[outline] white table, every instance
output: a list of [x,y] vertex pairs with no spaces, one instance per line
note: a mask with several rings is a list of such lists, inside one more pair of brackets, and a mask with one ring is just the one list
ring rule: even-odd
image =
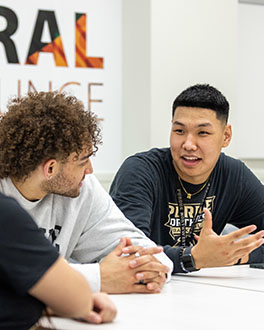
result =
[[172,276],[172,280],[199,284],[219,286],[220,287],[236,288],[238,289],[256,291],[264,293],[264,269],[251,268],[247,265],[242,265],[238,266],[217,268],[203,269],[197,272],[193,272],[188,274],[179,274],[176,276]]
[[[162,330],[191,330],[201,329],[206,330],[252,329],[264,329],[264,270],[254,269],[247,266],[235,266],[222,268],[205,269],[195,273],[173,276],[172,280],[165,286],[160,294],[135,294],[111,295],[111,298],[115,303],[118,309],[118,314],[114,322],[109,324],[97,325],[87,324],[60,318],[52,318],[53,322],[57,329],[66,330],[92,330],[97,329],[108,330],[139,330],[143,329]],[[44,319],[43,325],[48,326]]]

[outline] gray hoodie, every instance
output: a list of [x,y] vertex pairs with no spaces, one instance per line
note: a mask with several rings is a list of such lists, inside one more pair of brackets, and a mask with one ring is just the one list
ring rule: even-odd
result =
[[[93,292],[100,291],[100,273],[99,262],[111,252],[118,244],[121,237],[131,237],[133,244],[146,247],[156,246],[156,244],[146,237],[144,233],[133,225],[123,214],[118,208],[100,184],[94,175],[92,174],[86,176],[82,186],[80,195],[76,198],[65,197],[58,195],[50,194],[38,201],[33,202],[29,201],[22,196],[13,184],[10,178],[0,179],[0,192],[17,200],[23,208],[27,210],[36,222],[39,227],[43,229],[47,238],[57,247],[60,254],[68,260],[74,260],[78,263],[70,263],[74,268],[82,273],[88,280]],[[173,268],[172,261],[163,253],[154,256],[161,262],[169,267],[171,272]],[[169,273],[168,280],[171,278]]]

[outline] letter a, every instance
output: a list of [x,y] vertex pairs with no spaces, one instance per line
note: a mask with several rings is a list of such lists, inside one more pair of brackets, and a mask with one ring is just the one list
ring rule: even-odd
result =
[[[53,53],[54,58],[56,66],[68,66],[61,37],[59,31],[54,12],[50,11],[39,10],[31,42],[29,52],[27,57],[26,64],[31,64],[36,65],[38,61],[39,53],[42,52],[46,52]],[[49,29],[51,39],[51,43],[45,43],[41,42],[41,38],[43,31],[45,21],[47,21]]]

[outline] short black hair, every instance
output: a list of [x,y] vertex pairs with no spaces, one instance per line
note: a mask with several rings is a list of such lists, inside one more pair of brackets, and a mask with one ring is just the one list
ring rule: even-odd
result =
[[185,107],[194,107],[201,108],[210,109],[216,112],[216,115],[219,120],[224,120],[227,124],[229,112],[229,104],[227,100],[223,94],[218,90],[214,87],[207,84],[196,84],[186,89],[177,96],[173,103],[172,110],[172,117],[174,115],[176,108],[180,106]]

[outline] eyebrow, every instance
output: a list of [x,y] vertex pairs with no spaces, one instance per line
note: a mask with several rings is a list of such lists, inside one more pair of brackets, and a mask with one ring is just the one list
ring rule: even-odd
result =
[[86,160],[93,155],[93,152],[89,153],[89,154],[85,156],[80,159],[81,162],[85,160]]
[[[196,126],[197,127],[212,127],[212,124],[208,122],[204,123],[202,123]],[[173,122],[173,125],[178,125],[184,127],[185,125],[183,123],[176,120],[176,121]]]

